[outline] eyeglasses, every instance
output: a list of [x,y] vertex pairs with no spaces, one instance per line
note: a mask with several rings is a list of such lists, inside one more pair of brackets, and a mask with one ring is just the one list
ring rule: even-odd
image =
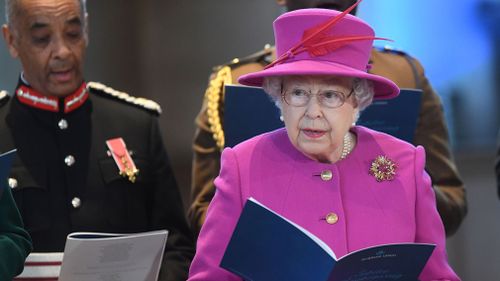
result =
[[[323,91],[316,95],[320,105],[324,106],[328,108],[337,108],[343,105],[348,98],[353,94],[354,90],[352,87],[350,94],[346,95],[342,92],[333,90],[327,90]],[[288,91],[282,91],[282,97],[285,102],[290,105],[296,107],[303,107],[307,105],[313,95],[310,91],[298,88],[295,88]]]

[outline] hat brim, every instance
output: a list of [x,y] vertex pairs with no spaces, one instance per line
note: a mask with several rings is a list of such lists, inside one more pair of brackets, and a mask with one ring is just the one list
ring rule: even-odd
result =
[[276,65],[270,68],[260,71],[244,75],[239,78],[238,82],[243,85],[262,87],[264,77],[278,76],[315,75],[325,75],[340,76],[367,79],[373,82],[374,90],[374,98],[379,100],[382,99],[389,99],[397,97],[400,91],[398,86],[390,80],[381,76],[376,75],[365,72],[340,64],[328,61],[312,60],[297,60]]

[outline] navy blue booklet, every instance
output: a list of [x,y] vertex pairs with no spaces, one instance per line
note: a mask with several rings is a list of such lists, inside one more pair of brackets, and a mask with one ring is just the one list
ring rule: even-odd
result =
[[220,265],[223,268],[249,281],[301,281],[305,280],[326,281],[352,281],[356,280],[371,281],[393,280],[416,281],[435,247],[431,244],[406,243],[400,244],[388,244],[362,249],[337,258],[331,249],[318,238],[306,230],[269,209],[251,197],[246,203],[226,250]]
[[408,142],[413,143],[416,128],[420,110],[421,104],[422,91],[417,89],[401,89],[400,94],[397,98],[386,100],[380,100],[374,101],[371,105],[361,112],[361,114],[357,122],[357,124],[382,132],[386,133]]
[[[237,85],[225,85],[225,92],[224,123],[225,147],[231,147],[243,141],[260,134],[284,127],[284,123],[279,118],[280,114],[279,110],[273,103],[269,96],[264,92],[262,88],[241,86]],[[400,95],[395,99],[380,101],[375,101],[367,108],[362,112],[357,124],[389,134],[412,143],[420,109],[422,91],[414,89],[401,89]]]
[[279,110],[268,95],[264,92],[262,88],[256,87],[251,87],[235,85],[225,85],[224,110],[224,123],[225,147],[232,147],[241,142],[260,134],[284,127],[284,123],[280,119],[280,114]]
[[0,154],[0,198],[2,194],[4,189],[7,188],[8,184],[8,177],[12,163],[14,157],[16,152],[15,148],[14,150],[9,151],[2,154]]

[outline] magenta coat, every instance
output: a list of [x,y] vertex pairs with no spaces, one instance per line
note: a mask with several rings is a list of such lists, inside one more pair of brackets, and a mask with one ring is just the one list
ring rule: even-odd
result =
[[[436,208],[435,197],[428,174],[424,171],[425,155],[423,147],[417,147],[385,134],[356,125],[351,131],[357,135],[357,145],[345,159],[332,164],[318,162],[306,157],[291,144],[284,128],[258,136],[232,148],[225,149],[222,154],[220,175],[215,181],[217,191],[209,207],[205,224],[202,228],[197,244],[197,252],[191,266],[189,280],[242,280],[231,273],[218,267],[246,199],[252,197],[292,221],[303,227],[320,238],[340,257],[350,252],[370,246],[387,243],[406,242],[432,243],[437,245],[420,278],[422,281],[433,280],[460,280],[448,264],[445,246],[445,235],[443,226]],[[386,156],[398,166],[393,181],[378,181],[368,172],[376,156]],[[330,213],[338,214],[338,221],[333,224],[326,223],[325,216]],[[323,180],[319,175],[328,169],[333,175],[332,180]]]

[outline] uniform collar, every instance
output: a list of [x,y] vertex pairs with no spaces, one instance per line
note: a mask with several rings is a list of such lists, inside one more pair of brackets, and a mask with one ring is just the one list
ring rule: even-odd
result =
[[56,112],[63,110],[64,113],[69,113],[75,110],[85,103],[89,96],[87,87],[84,81],[79,88],[73,93],[63,98],[52,97],[44,95],[38,92],[26,83],[25,83],[23,78],[21,78],[18,86],[15,92],[16,98],[22,103],[31,107],[47,111]]

